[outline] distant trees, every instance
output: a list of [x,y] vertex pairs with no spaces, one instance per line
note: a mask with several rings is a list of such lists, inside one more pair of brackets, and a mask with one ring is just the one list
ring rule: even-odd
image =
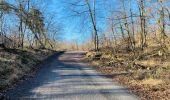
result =
[[[134,44],[133,43],[134,43],[134,40],[133,40],[134,39],[132,34],[132,32],[131,33],[129,28],[131,28],[129,27],[130,24],[128,23],[128,15],[126,11],[125,4],[124,0],[122,1],[123,4],[122,4],[123,5],[122,7],[123,7],[123,16],[122,15],[123,23],[124,23],[124,26],[127,33],[128,34],[128,41],[127,42],[128,42],[128,48],[131,48],[133,50],[134,49]],[[133,16],[131,15],[131,16]],[[132,17],[131,18],[132,18]]]
[[[96,0],[83,0],[85,1],[77,0],[71,0],[66,2],[68,8],[65,13],[70,14],[72,19],[75,16],[76,20],[81,19],[83,23],[81,23],[83,27],[81,27],[78,25],[80,29],[78,30],[82,30],[87,27],[88,32],[92,34],[92,39],[91,43],[95,46],[93,46],[94,50],[98,51],[105,43],[101,42],[107,42],[107,46],[113,47],[119,45],[120,42],[126,44],[121,46],[126,46],[126,50],[135,52],[137,48],[144,51],[147,46],[151,46],[150,40],[152,39],[157,42],[160,46],[160,48],[164,48],[163,52],[167,47],[169,31],[170,23],[170,15],[169,6],[170,2],[167,0],[155,0],[157,1],[149,0],[118,0],[114,2],[112,0],[108,1]],[[30,0],[17,0],[15,5],[10,3],[5,0],[1,0],[0,5],[0,28],[1,34],[6,35],[4,26],[9,24],[5,20],[7,15],[17,17],[15,20],[17,20],[15,25],[15,31],[13,27],[12,28],[15,34],[16,32],[15,38],[18,42],[18,47],[23,48],[27,43],[31,47],[40,47],[44,48],[47,46],[53,48],[54,43],[56,35],[61,29],[57,24],[57,20],[53,19],[53,15],[49,16],[51,14],[45,15],[43,11],[35,5],[30,5],[34,2]],[[115,7],[109,8],[110,5]],[[107,32],[109,35],[105,36]],[[5,30],[11,30],[9,28]],[[69,12],[70,9],[71,14]],[[47,22],[48,16],[49,18]]]
[[[97,22],[98,22],[97,16],[98,17],[97,13],[97,9],[96,5],[97,1],[95,0],[72,0],[65,3],[67,4],[66,7],[69,7],[68,11],[70,11],[72,16],[78,19],[81,19],[83,28],[89,28],[86,30],[91,30],[94,32],[91,32],[93,45],[93,49],[96,51],[100,50],[99,49],[99,39],[98,26]],[[84,29],[79,29],[82,30]]]
[[[89,22],[85,22],[91,25],[93,30],[93,34],[92,35],[94,44],[94,48],[96,51],[106,43],[100,43],[105,41],[106,42],[112,46],[109,42],[113,42],[114,46],[118,45],[119,42],[123,42],[127,46],[127,50],[133,51],[135,53],[136,49],[138,49],[143,50],[149,46],[150,46],[151,39],[156,40],[154,41],[159,41],[161,42],[157,44],[159,44],[163,47],[165,47],[167,35],[168,35],[170,24],[170,15],[169,6],[170,2],[167,0],[118,0],[114,1],[90,0],[81,1],[77,0],[71,0],[67,6],[71,6],[72,9],[70,11],[76,15],[77,15],[76,18],[82,18],[83,21],[86,20]],[[105,22],[107,26],[101,24],[101,22],[99,25],[99,21],[101,21]],[[101,27],[103,32],[99,32],[99,27]],[[154,35],[155,33],[159,33],[160,37],[158,39],[158,35]],[[105,33],[110,33],[110,35],[106,36]],[[88,27],[88,24],[84,26]],[[112,37],[113,41],[110,41]],[[82,17],[83,14],[85,18]],[[152,35],[156,37],[151,37]],[[114,6],[115,7],[110,7],[110,6]],[[104,41],[100,40],[103,39]]]
[[[132,2],[132,0],[121,0],[116,2],[120,5],[116,5],[121,9],[112,9],[111,15],[109,16],[108,17],[110,24],[106,27],[112,27],[109,29],[111,29],[110,33],[114,35],[111,36],[115,37],[113,36],[117,35],[115,36],[120,39],[117,39],[115,38],[113,42],[123,40],[127,45],[127,51],[128,49],[135,52],[136,49],[139,48],[142,50],[143,50],[148,46],[150,46],[151,40],[153,44],[154,42],[152,41],[161,41],[157,44],[160,44],[161,48],[165,48],[167,43],[168,43],[168,37],[169,27],[170,19],[169,21],[170,16],[169,9],[169,4],[170,2],[167,0],[159,0],[155,1],[149,0],[139,0],[133,1],[133,5]],[[154,32],[156,32],[156,34],[159,34],[159,38],[158,35],[155,37],[154,36]],[[116,35],[114,29],[115,27],[117,31],[116,33]],[[119,37],[120,35],[122,38],[121,40]],[[106,11],[108,10],[110,9],[106,9]]]
[[[33,47],[34,44],[37,47],[45,48],[45,47],[47,44],[48,43],[51,45],[50,41],[48,42],[47,42],[49,38],[48,37],[47,29],[44,16],[40,9],[36,8],[38,7],[32,6],[30,8],[30,0],[17,0],[16,3],[17,4],[11,4],[7,2],[4,0],[2,0],[0,3],[0,8],[1,14],[0,19],[1,17],[1,22],[2,22],[2,16],[5,14],[10,14],[14,13],[19,19],[18,34],[18,47],[24,48],[24,43],[26,38],[25,35],[31,33],[33,37],[31,41],[30,40],[28,37],[29,42],[27,42],[27,43],[31,44],[28,46]],[[3,23],[1,23],[1,29],[1,33],[6,33],[2,31],[3,27],[2,25]]]

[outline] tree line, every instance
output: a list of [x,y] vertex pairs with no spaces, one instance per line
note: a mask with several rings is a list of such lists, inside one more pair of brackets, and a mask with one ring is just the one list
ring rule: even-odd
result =
[[[161,49],[164,49],[161,51],[166,51],[167,46],[169,39],[168,37],[170,24],[170,10],[169,6],[170,4],[169,0],[115,0],[117,1],[111,0],[105,0],[107,1],[99,0],[85,0],[81,1],[75,0],[70,1],[72,2],[68,2],[69,6],[72,6],[73,9],[71,9],[72,13],[74,13],[76,17],[82,17],[83,14],[86,18],[86,19],[91,26],[92,30],[92,40],[94,44],[94,47],[95,51],[98,51],[100,47],[107,43],[107,46],[117,46],[120,41],[127,45],[126,49],[135,52],[136,49],[139,49],[143,50],[147,47],[150,46],[150,42],[149,44],[151,38],[159,45]],[[107,29],[103,29],[102,32],[98,31],[102,28],[100,24],[99,25],[100,21],[105,21]],[[85,21],[83,18],[81,20]],[[107,16],[102,16],[105,15]]]
[[[10,3],[10,1],[5,0],[1,0],[0,3],[0,22],[1,20],[0,27],[1,27],[0,30],[2,36],[9,36],[10,31],[12,31],[10,35],[13,40],[14,40],[16,49],[17,48],[24,48],[24,44],[31,48],[37,47],[40,48],[46,48],[47,45],[52,48],[55,46],[53,46],[54,40],[55,42],[54,38],[56,34],[59,30],[58,26],[51,22],[52,18],[47,21],[45,21],[45,17],[52,17],[50,16],[45,16],[43,12],[42,13],[42,9],[38,8],[36,4],[32,4],[35,2],[32,0],[14,0],[15,4],[14,3]],[[6,20],[10,20],[6,18],[10,16],[12,16],[14,19],[15,17],[16,22],[9,23],[14,25],[11,26],[13,26],[18,22],[15,28],[13,27],[10,29],[11,28],[6,29],[9,31],[5,31],[5,25],[9,26],[7,25],[10,24],[4,21]],[[52,27],[56,27],[55,29]],[[18,18],[19,21],[17,21]],[[50,35],[53,34],[53,36]],[[53,22],[55,22],[54,20]],[[54,30],[51,30],[52,29]]]
[[[159,45],[163,52],[166,52],[167,46],[169,42],[168,33],[169,35],[170,19],[170,14],[169,7],[170,3],[169,0],[71,0],[69,1],[64,1],[66,9],[64,13],[71,12],[71,16],[77,18],[82,20],[83,28],[90,28],[92,40],[91,43],[93,43],[93,49],[98,52],[101,47],[107,46],[111,47],[118,46],[121,41],[126,46],[127,50],[135,52],[137,48],[143,50],[147,47],[152,45],[154,45],[150,43],[151,39],[157,44]],[[32,3],[36,2],[32,0],[13,0],[16,4],[8,2],[10,0],[1,0],[0,5],[0,30],[1,34],[8,35],[6,30],[10,30],[13,31],[11,35],[15,38],[17,46],[23,48],[25,44],[29,44],[29,47],[37,46],[43,48],[47,45],[52,48],[56,42],[55,38],[57,34],[61,29],[55,20],[54,13],[50,16],[44,14],[43,8],[38,8],[38,5]],[[12,22],[17,26],[11,30],[10,27],[4,27],[10,24],[5,21],[7,16],[13,16],[18,19],[18,23]],[[37,1],[39,5],[41,0]],[[106,25],[102,25],[103,22]],[[44,20],[48,18],[48,20]]]

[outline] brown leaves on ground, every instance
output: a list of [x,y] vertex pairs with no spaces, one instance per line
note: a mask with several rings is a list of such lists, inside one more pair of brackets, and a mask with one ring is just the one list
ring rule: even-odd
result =
[[[97,54],[99,55],[100,53],[100,58],[96,59],[92,57],[95,57],[96,57],[97,53],[88,53],[88,56],[85,58],[91,57],[91,58],[88,60],[93,62],[92,63],[97,70],[108,75],[109,77],[115,80],[129,88],[131,91],[132,92],[140,97],[141,97],[142,100],[169,100],[170,96],[170,69],[169,65],[170,61],[167,59],[162,60],[162,58],[157,56],[155,57],[156,56],[151,57],[150,55],[148,58],[148,52],[143,54],[142,58],[138,59],[134,62],[132,59],[131,53],[123,52],[122,54],[121,52],[114,54],[111,52],[101,52]],[[170,56],[167,56],[168,59]]]
[[53,53],[53,51],[49,50],[42,50],[34,49],[36,50],[30,49],[23,50],[17,49],[0,49],[0,91],[2,91],[7,87],[11,86],[11,85],[19,80],[26,75],[32,74],[29,72],[37,69],[35,66],[37,64],[47,57]]

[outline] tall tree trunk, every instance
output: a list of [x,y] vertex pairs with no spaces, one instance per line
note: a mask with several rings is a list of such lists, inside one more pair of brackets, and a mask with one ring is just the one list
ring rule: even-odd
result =
[[24,44],[24,39],[23,26],[23,19],[22,15],[23,17],[22,12],[23,9],[21,8],[23,8],[21,2],[19,5],[19,13],[20,11],[19,15],[20,13],[19,17],[20,15],[20,20],[19,33],[20,33],[19,36],[20,45],[22,48],[23,50]]
[[[119,19],[119,24],[121,32],[121,33],[123,40],[125,40],[125,36],[124,32],[123,27],[120,20]],[[120,18],[118,17],[117,17],[118,19]]]
[[141,37],[141,45],[142,51],[147,44],[146,43],[146,34],[147,36],[146,27],[146,21],[145,8],[145,0],[140,0],[138,3],[140,14],[140,19],[141,33],[140,31]]
[[[98,51],[99,49],[99,42],[97,30],[96,26],[95,21],[96,20],[94,16],[93,18],[93,14],[88,0],[86,0],[86,2],[90,16],[90,18],[92,22],[93,27],[95,35],[95,51]],[[95,0],[93,1],[94,3],[95,6]],[[94,9],[94,11],[95,11],[95,10]]]
[[115,34],[116,29],[114,32],[113,20],[112,22],[112,24],[111,28],[114,40],[114,44],[116,47],[117,43],[117,40]]
[[129,29],[129,24],[128,24],[126,11],[125,4],[123,0],[123,9],[124,11],[123,18],[124,16],[123,20],[124,18],[124,23],[128,36],[128,48],[129,48],[133,51],[134,50],[133,43],[132,35]]
[[134,25],[133,14],[131,6],[131,0],[129,1],[130,5],[130,12],[131,16],[130,14],[131,18],[132,30],[132,38],[133,46],[135,49],[135,34]]

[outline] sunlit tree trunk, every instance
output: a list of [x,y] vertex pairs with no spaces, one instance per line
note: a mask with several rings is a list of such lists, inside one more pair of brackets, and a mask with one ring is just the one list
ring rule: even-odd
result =
[[128,48],[132,49],[133,52],[134,49],[133,42],[132,35],[129,29],[129,24],[128,24],[126,11],[125,4],[123,0],[123,11],[124,9],[123,14],[124,26],[125,26],[127,34],[128,34]]
[[142,51],[147,44],[146,43],[146,34],[147,36],[146,27],[146,18],[145,5],[145,0],[140,0],[138,3],[140,14],[140,21],[141,33],[140,31],[141,37],[141,44],[140,42],[141,46]]
[[131,5],[131,0],[129,0],[130,6],[130,13],[131,21],[132,27],[131,25],[132,29],[132,38],[133,46],[135,49],[135,33],[134,26],[133,13]]
[[[96,23],[95,19],[96,20],[95,16],[93,16],[92,9],[91,8],[88,0],[86,0],[86,2],[90,16],[90,18],[92,22],[93,27],[95,36],[95,41],[94,39],[95,43],[95,50],[98,51],[99,49],[99,42],[97,30],[95,22]],[[95,0],[93,1],[94,5],[94,14],[95,12]]]

